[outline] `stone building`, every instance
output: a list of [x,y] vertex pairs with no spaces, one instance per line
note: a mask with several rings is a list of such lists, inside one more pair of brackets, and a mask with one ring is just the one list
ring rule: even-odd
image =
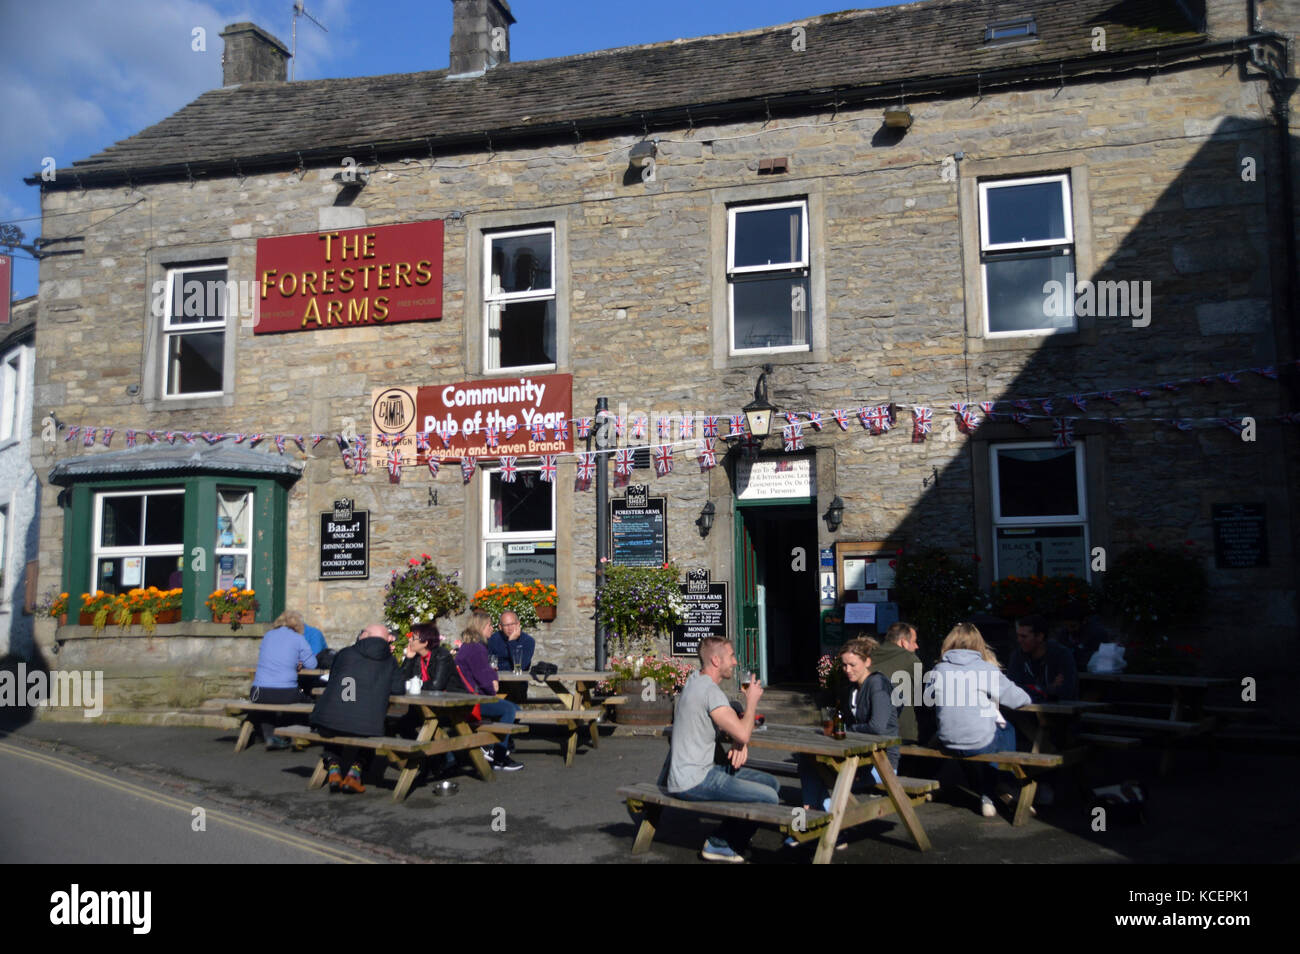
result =
[[26,425],[32,409],[34,343],[37,300],[31,297],[12,303],[7,324],[0,324],[0,657],[11,655],[24,658],[30,656],[34,638],[33,615],[36,579],[27,571],[38,555],[38,481],[32,467],[30,434]]
[[[1287,2],[937,0],[834,14],[753,31],[528,62],[510,61],[509,34],[520,29],[504,0],[457,0],[449,70],[286,83],[284,45],[250,23],[227,27],[223,83],[164,121],[67,168],[41,187],[46,235],[82,235],[84,253],[42,262],[36,408],[101,436],[94,450],[61,439],[32,449],[43,479],[40,582],[75,592],[182,574],[187,632],[204,632],[203,595],[239,577],[258,589],[262,621],[298,605],[337,643],[378,615],[387,574],[423,552],[462,575],[469,593],[487,581],[548,576],[559,588],[558,618],[537,632],[542,659],[591,664],[596,520],[594,492],[577,488],[582,422],[604,396],[631,444],[674,445],[673,471],[660,477],[645,454],[630,479],[664,500],[667,558],[729,584],[726,626],[769,680],[807,681],[822,646],[838,637],[821,619],[821,589],[886,588],[890,551],[931,545],[979,558],[983,584],[1015,571],[1091,574],[1093,553],[1192,540],[1206,556],[1211,588],[1206,661],[1295,672],[1296,430],[1278,418],[1296,411],[1295,152],[1286,109],[1298,8]],[[534,410],[534,386],[571,387],[566,438],[504,422],[490,445],[481,382],[521,383]],[[369,513],[368,579],[321,579],[321,534],[337,500]],[[756,462],[727,434],[764,367],[776,423]],[[1216,515],[1243,537],[1236,567],[1215,560]],[[448,456],[474,443],[468,481],[455,458],[431,475],[425,455]],[[365,474],[339,452],[338,434],[365,439]],[[719,418],[715,468],[699,445],[708,417]],[[871,409],[893,405],[892,430],[873,435]],[[1048,281],[1090,290],[1051,306]],[[930,409],[930,431],[913,440],[914,408]],[[383,464],[396,452],[405,464],[396,483]],[[449,449],[432,427],[457,423]],[[405,435],[396,449],[374,444],[385,433]],[[225,281],[226,296],[187,295]],[[984,420],[963,425],[953,403]]]

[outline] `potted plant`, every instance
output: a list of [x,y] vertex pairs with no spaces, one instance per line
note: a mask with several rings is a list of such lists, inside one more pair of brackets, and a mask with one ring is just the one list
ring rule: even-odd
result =
[[558,597],[556,585],[543,583],[539,580],[535,580],[532,593],[533,605],[539,620],[550,622],[556,618]]
[[649,640],[631,641],[616,639],[614,643],[615,652],[609,657],[607,666],[611,675],[596,687],[604,695],[617,694],[627,700],[614,706],[614,718],[619,724],[664,725],[672,722],[674,695],[683,688],[694,668],[687,662],[655,651]]
[[833,706],[838,705],[839,693],[844,677],[841,657],[837,655],[825,654],[817,661],[817,672],[822,706]]
[[659,567],[633,567],[616,565],[606,562],[604,570],[604,582],[596,594],[597,616],[613,639],[621,639],[632,645],[667,633],[686,620],[687,608],[678,584],[679,570],[668,562]]
[[1068,606],[1078,603],[1086,604],[1090,610],[1096,606],[1096,594],[1089,582],[1071,575],[1042,577],[1036,576],[1025,577],[1009,576],[994,582],[991,589],[992,613],[1009,621],[1030,614],[1046,615],[1049,619],[1058,617]]
[[52,589],[45,593],[41,600],[36,606],[36,612],[40,615],[48,616],[56,620],[59,625],[66,625],[69,600],[69,594],[65,592],[56,594]]
[[205,605],[211,612],[214,623],[230,623],[232,630],[237,630],[241,625],[254,623],[258,604],[253,589],[232,588],[215,590],[205,601]]
[[923,645],[920,655],[924,658],[934,658],[942,641],[953,626],[986,607],[988,603],[979,587],[974,562],[967,562],[936,546],[905,554],[901,547],[891,565],[896,564],[895,594],[903,617],[917,626]]
[[1205,609],[1207,580],[1202,561],[1190,540],[1180,549],[1149,545],[1127,549],[1111,562],[1105,576],[1102,592],[1106,608],[1119,622],[1126,635],[1126,661],[1131,672],[1186,674],[1196,671],[1200,650],[1186,639],[1187,630],[1199,622]]
[[[554,619],[555,587],[537,580],[532,583],[493,584],[477,591],[471,601],[471,608],[486,612],[492,619],[493,625],[498,627],[501,614],[508,610],[516,614],[524,630],[534,628],[540,619]],[[542,615],[543,606],[549,608],[549,615]]]
[[108,617],[115,601],[115,597],[100,590],[93,593],[84,593],[80,595],[81,605],[79,616],[79,625],[93,625],[97,631],[101,631],[105,628]]
[[151,586],[145,589],[136,588],[129,591],[125,598],[126,607],[130,615],[129,623],[123,623],[120,612],[117,621],[124,627],[130,623],[140,622],[146,633],[155,633],[157,624],[165,624],[179,621],[182,589],[161,590],[156,587]]
[[420,558],[411,558],[405,571],[400,574],[394,570],[385,589],[384,618],[390,630],[399,636],[393,647],[399,659],[404,651],[407,635],[413,625],[425,622],[435,622],[439,617],[456,615],[463,611],[467,598],[458,581],[459,570],[446,574],[439,571],[428,554],[421,554]]

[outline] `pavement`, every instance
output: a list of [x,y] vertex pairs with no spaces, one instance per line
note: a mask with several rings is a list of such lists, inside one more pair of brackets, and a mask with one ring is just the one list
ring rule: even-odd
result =
[[[667,811],[651,851],[635,857],[630,852],[635,826],[615,791],[622,784],[655,779],[668,747],[664,738],[602,736],[599,748],[581,747],[572,767],[565,768],[558,741],[543,729],[518,738],[515,756],[526,768],[485,782],[461,769],[458,794],[440,799],[422,784],[400,805],[390,800],[397,773],[391,768],[361,796],[305,790],[320,750],[267,752],[260,744],[234,755],[234,732],[226,729],[33,721],[0,735],[0,817],[14,820],[0,831],[0,860],[276,862],[699,863],[699,848],[716,823]],[[1291,792],[1300,780],[1300,762],[1292,757],[1226,752],[1211,769],[1203,752],[1182,752],[1169,779],[1156,777],[1157,752],[1104,753],[1088,767],[1092,785],[1138,778],[1148,787],[1146,824],[1113,823],[1095,832],[1085,805],[1066,787],[1025,826],[1012,829],[1005,815],[985,820],[966,791],[954,786],[916,810],[934,849],[921,854],[897,820],[883,819],[844,834],[848,847],[835,853],[834,863],[1267,863],[1300,861],[1300,826]],[[812,848],[783,849],[776,831],[761,828],[750,849],[756,863],[808,863]],[[798,778],[782,777],[782,801],[798,804]],[[201,838],[191,830],[201,808],[208,825]]]

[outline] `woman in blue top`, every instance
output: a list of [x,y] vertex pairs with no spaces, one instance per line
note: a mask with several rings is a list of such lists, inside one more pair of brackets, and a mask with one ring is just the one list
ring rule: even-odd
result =
[[[276,619],[261,641],[258,661],[249,698],[253,702],[273,704],[299,702],[301,697],[297,671],[302,668],[315,668],[317,660],[304,635],[304,620],[301,613],[288,609]],[[288,740],[274,737],[274,729],[281,724],[281,714],[267,712],[258,723],[268,750],[288,749],[292,745]]]

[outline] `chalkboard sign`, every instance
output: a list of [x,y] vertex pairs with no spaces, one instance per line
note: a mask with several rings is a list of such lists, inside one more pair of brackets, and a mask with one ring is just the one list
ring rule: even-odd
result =
[[610,500],[611,563],[625,566],[660,566],[668,561],[666,537],[666,497],[649,497],[645,485],[628,486],[625,498]]
[[[336,507],[335,511],[320,513],[320,530],[319,579],[368,579],[368,510],[353,510],[349,500],[345,508]],[[348,514],[348,519],[338,519],[342,513]]]
[[703,638],[711,636],[727,639],[727,584],[723,582],[710,582],[708,570],[696,569],[687,572],[687,582],[679,587],[687,606],[687,618],[684,624],[675,627],[672,636],[672,656],[689,656],[697,654],[699,645]]
[[1268,567],[1268,552],[1265,516],[1265,505],[1261,503],[1239,503],[1235,504],[1216,504],[1212,506],[1216,568],[1234,568]]

